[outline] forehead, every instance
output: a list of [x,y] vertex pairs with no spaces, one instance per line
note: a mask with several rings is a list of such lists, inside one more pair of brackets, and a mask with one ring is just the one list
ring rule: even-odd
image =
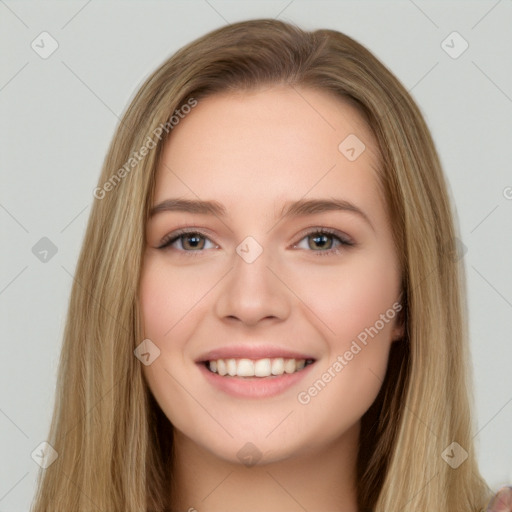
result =
[[379,157],[376,140],[362,116],[354,106],[326,92],[307,88],[284,86],[273,86],[249,92],[221,93],[199,100],[198,105],[175,126],[165,146],[157,173],[154,203],[166,199],[169,195],[205,199],[213,198],[231,204],[259,205],[266,203],[277,208],[281,200],[334,195],[348,196],[374,208],[383,207],[377,176]]

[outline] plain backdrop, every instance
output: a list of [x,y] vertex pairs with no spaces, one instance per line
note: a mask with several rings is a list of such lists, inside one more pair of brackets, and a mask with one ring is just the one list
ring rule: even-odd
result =
[[57,365],[73,275],[103,160],[121,114],[145,78],[180,46],[224,24],[252,18],[270,17],[293,22],[307,29],[330,28],[345,32],[366,46],[396,74],[418,103],[433,134],[456,206],[461,239],[467,250],[463,258],[468,280],[471,345],[475,386],[476,443],[481,469],[491,488],[512,481],[512,177],[512,1],[322,1],[290,0],[231,1],[199,0],[177,1],[0,1],[0,41],[1,45],[0,90],[1,167],[0,210],[1,239],[0,298],[2,337],[0,363],[0,512],[17,512],[30,509],[38,467],[30,455],[47,436],[53,405]]

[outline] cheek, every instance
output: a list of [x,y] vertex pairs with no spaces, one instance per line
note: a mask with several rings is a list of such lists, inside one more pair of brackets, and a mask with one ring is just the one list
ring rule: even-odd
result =
[[175,426],[180,424],[180,418],[187,418],[189,414],[190,402],[183,393],[180,383],[186,382],[186,378],[180,373],[180,369],[184,368],[183,359],[183,344],[189,335],[190,315],[185,314],[191,309],[190,303],[194,301],[195,297],[189,280],[184,279],[183,272],[179,273],[150,255],[146,256],[140,279],[139,298],[143,323],[143,334],[145,338],[149,338],[160,350],[159,356],[149,365],[142,365],[143,374],[152,394],[167,417]]
[[[396,312],[392,307],[398,297],[400,289],[400,276],[391,257],[387,257],[384,251],[372,251],[368,251],[352,254],[346,259],[346,263],[337,267],[319,267],[312,272],[308,272],[307,277],[300,277],[296,282],[301,284],[297,287],[299,296],[305,297],[305,302],[317,317],[315,323],[329,342],[329,347],[332,357],[348,349],[351,341],[359,336],[364,339],[369,330],[381,341],[380,345],[389,345],[382,342],[390,338],[393,327],[396,321]],[[366,352],[373,352],[369,343]],[[381,353],[377,346],[375,351]],[[378,334],[374,334],[376,327]]]
[[155,258],[148,258],[144,265],[141,277],[139,293],[145,336],[158,342],[163,342],[173,337],[176,338],[176,331],[186,328],[188,321],[193,315],[193,310],[199,305],[201,298],[205,292],[203,285],[199,286],[192,274],[174,268]]
[[386,374],[389,352],[398,313],[393,307],[399,294],[401,277],[394,264],[394,260],[381,250],[365,254],[355,254],[343,265],[336,269],[319,269],[306,280],[301,280],[302,292],[309,298],[306,302],[316,316],[314,320],[326,343],[327,357],[303,389],[304,393],[299,401],[321,418],[325,411],[331,411],[328,415],[339,425],[361,417],[375,400]]
[[311,307],[323,321],[320,328],[326,342],[327,356],[302,389],[297,399],[303,408],[304,425],[309,424],[322,439],[335,439],[359,420],[375,401],[385,377],[392,338],[392,331],[398,314],[392,307],[397,297],[399,277],[383,268],[381,264],[369,265],[352,265],[346,272],[341,272],[324,288],[325,292],[320,295],[315,294],[315,306]]
[[143,365],[142,370],[151,391],[163,411],[175,426],[186,428],[197,414],[196,405],[184,389],[189,386],[189,373],[193,365],[187,342],[194,336],[195,330],[206,313],[207,302],[204,297],[215,284],[214,276],[199,272],[193,265],[187,268],[173,266],[166,263],[165,258],[160,255],[150,255],[145,258],[140,280],[139,295],[144,337],[149,339],[160,349],[160,355],[149,365]]
[[159,272],[159,267],[156,263],[146,259],[141,276],[139,293],[144,330],[144,334],[147,338],[154,339],[162,337],[169,328],[173,309],[170,307],[171,303],[175,303],[176,286],[170,287],[166,286],[165,274]]

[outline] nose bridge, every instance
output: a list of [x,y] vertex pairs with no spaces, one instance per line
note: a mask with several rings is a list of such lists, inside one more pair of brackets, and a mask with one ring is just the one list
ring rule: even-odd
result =
[[284,319],[289,314],[290,298],[287,293],[286,288],[276,276],[272,270],[271,251],[266,249],[253,237],[248,236],[237,246],[233,259],[233,267],[222,284],[216,305],[216,312],[219,317],[234,317],[247,324],[255,324],[261,319],[270,317]]

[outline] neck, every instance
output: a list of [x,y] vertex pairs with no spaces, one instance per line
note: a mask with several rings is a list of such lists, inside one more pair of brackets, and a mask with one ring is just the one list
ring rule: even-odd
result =
[[171,490],[172,511],[222,512],[235,511],[253,512],[302,511],[315,512],[326,511],[357,512],[356,473],[359,427],[359,423],[333,442],[309,453],[262,465],[247,466],[218,458],[176,430],[174,438],[174,454]]

